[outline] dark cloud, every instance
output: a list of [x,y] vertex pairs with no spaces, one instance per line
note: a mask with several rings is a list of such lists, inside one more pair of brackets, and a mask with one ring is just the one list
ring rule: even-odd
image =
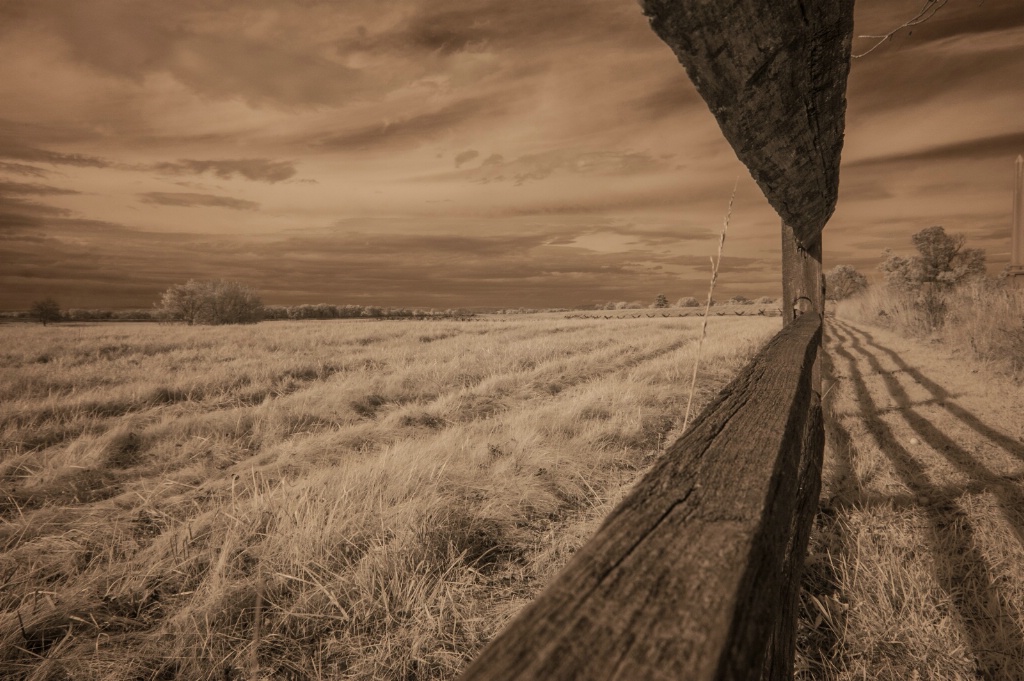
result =
[[220,207],[238,210],[259,210],[259,204],[255,202],[228,197],[188,192],[149,192],[140,194],[143,202],[160,205],[182,207]]
[[858,172],[857,168],[866,164],[861,163],[851,163],[844,166],[840,184],[840,201],[875,201],[894,197],[892,191],[887,185],[886,179],[878,177],[877,173],[870,173]]
[[47,219],[67,217],[72,213],[67,209],[36,202],[22,197],[35,196],[58,196],[80,194],[76,191],[35,183],[24,183],[0,180],[0,229],[6,233],[23,228],[38,228],[47,224]]
[[8,194],[11,195],[24,195],[47,196],[81,194],[78,191],[50,186],[36,183],[23,183],[4,181],[0,181],[0,195]]
[[938,145],[915,151],[868,158],[848,163],[849,167],[853,168],[902,162],[942,161],[956,161],[997,158],[1002,157],[1011,158],[1017,150],[1024,148],[1024,129],[1022,131],[942,145]]
[[34,163],[45,163],[80,167],[107,168],[112,166],[113,162],[95,156],[73,153],[65,153],[55,152],[0,140],[0,158],[12,159]]
[[49,172],[43,169],[34,166],[18,163],[0,162],[0,172],[5,172],[25,176],[42,178],[48,176]]
[[[952,92],[970,93],[974,96],[982,98],[1012,86],[1021,79],[1019,75],[1024,69],[1024,53],[1017,47],[1024,38],[1024,31],[1018,31],[1017,37],[1002,49],[994,49],[972,44],[972,49],[959,52],[930,45],[897,54],[872,54],[861,60],[854,60],[847,92],[851,115],[855,123],[859,116],[905,108],[920,107],[948,96]],[[878,87],[883,81],[886,87]]]
[[[492,49],[510,48],[535,51],[541,47],[571,46],[582,42],[599,41],[628,35],[633,43],[650,46],[654,43],[650,34],[644,32],[646,22],[638,5],[634,3],[602,2],[566,2],[554,3],[543,0],[523,0],[513,3],[490,0],[449,0],[438,2],[409,4],[404,20],[376,33],[367,30],[352,43],[355,49],[378,51],[436,52],[444,55],[479,49],[483,46]],[[572,31],[564,30],[571,25]]]
[[200,160],[182,159],[176,162],[166,162],[155,164],[149,167],[158,172],[177,175],[199,175],[208,172],[226,180],[238,175],[250,180],[275,183],[292,178],[297,172],[293,162],[258,159],[217,160]]
[[71,214],[69,210],[0,194],[0,230],[7,231],[14,229],[31,228],[38,228],[47,224],[47,219],[67,216]]
[[470,149],[457,154],[454,158],[455,167],[458,168],[463,164],[468,162],[478,157],[480,153],[476,150]]
[[[13,26],[35,28],[60,39],[77,65],[141,84],[149,74],[171,74],[176,80],[202,94],[219,98],[241,97],[254,105],[312,106],[342,102],[356,86],[365,86],[361,72],[320,54],[322,46],[310,40],[309,26],[295,25],[281,17],[269,30],[261,30],[253,24],[273,15],[278,9],[273,3],[254,2],[238,8],[222,3],[209,4],[198,0],[181,0],[172,4],[148,1],[130,2],[82,2],[66,3],[61,0],[37,0],[20,4],[20,11],[11,13]],[[343,24],[343,11],[326,5],[308,4],[289,8],[312,25],[324,26],[331,17]]]

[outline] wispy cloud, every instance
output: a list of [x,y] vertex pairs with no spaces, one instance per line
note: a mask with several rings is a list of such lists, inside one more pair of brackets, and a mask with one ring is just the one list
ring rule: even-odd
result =
[[[706,259],[737,173],[743,182],[723,269],[732,267],[725,293],[772,294],[778,289],[778,219],[743,170],[671,50],[657,39],[636,3],[610,0],[579,2],[467,0],[301,0],[282,11],[279,0],[238,3],[197,0],[0,0],[0,300],[17,307],[45,286],[65,304],[147,303],[165,286],[191,277],[251,277],[272,302],[549,305],[694,294],[706,285]],[[909,247],[909,234],[935,223],[984,243],[996,269],[1006,249],[998,211],[1006,218],[1012,157],[1024,147],[1023,20],[1019,0],[950,3],[936,17],[852,64],[840,204],[825,233],[829,261],[873,264],[883,243]],[[889,0],[857,0],[857,33],[885,32],[917,7]]]
[[466,163],[478,157],[479,153],[475,148],[458,153],[454,158],[454,163],[457,168]]
[[1012,156],[1014,150],[1024,149],[1024,131],[970,139],[947,144],[935,145],[912,151],[877,156],[856,160],[847,165],[852,168],[863,166],[875,166],[899,162],[951,161],[1005,157]]
[[451,103],[436,110],[409,116],[396,117],[324,137],[314,142],[317,147],[330,151],[389,150],[412,147],[427,142],[469,121],[477,120],[483,115],[496,113],[494,105],[483,98],[468,98]]
[[253,181],[276,183],[293,178],[297,172],[293,163],[286,161],[277,161],[256,158],[251,159],[217,160],[204,160],[182,159],[175,162],[165,162],[154,164],[148,167],[158,172],[176,175],[199,175],[209,172],[220,178],[229,179],[237,175]]
[[0,181],[0,194],[48,196],[65,195],[73,195],[81,193],[73,190],[35,183],[24,183],[5,181]]
[[30,165],[18,163],[4,162],[0,162],[0,172],[5,172],[30,177],[44,178],[50,173],[43,169]]
[[531,181],[539,181],[562,175],[591,175],[620,176],[664,171],[671,168],[671,154],[659,157],[646,152],[594,151],[581,151],[569,149],[556,149],[542,153],[526,155],[509,160],[499,153],[491,154],[477,166],[469,168],[460,168],[480,155],[474,152],[471,156],[466,152],[456,156],[456,167],[461,169],[420,179],[463,179],[480,183],[509,182],[519,186]]
[[96,156],[74,153],[64,153],[26,146],[15,143],[4,143],[0,140],[0,158],[4,158],[35,163],[46,163],[57,165],[98,168],[107,168],[113,165],[111,161]]
[[228,197],[190,192],[148,192],[141,194],[142,202],[166,206],[185,207],[219,207],[237,210],[258,210],[260,206],[256,202]]

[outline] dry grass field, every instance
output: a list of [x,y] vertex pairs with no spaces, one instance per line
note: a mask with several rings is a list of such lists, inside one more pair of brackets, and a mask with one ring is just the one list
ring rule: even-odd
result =
[[[700,322],[693,318],[564,319],[563,315],[525,315],[460,322],[277,322],[248,327],[197,327],[151,324],[4,326],[0,398],[0,677],[14,679],[450,679],[592,532],[635,479],[679,432]],[[702,407],[780,325],[779,318],[726,316],[712,319],[696,401]]]
[[[1001,357],[973,357],[953,336],[932,337],[929,343],[845,317],[827,323],[825,347],[829,361],[825,379],[828,436],[821,499],[805,578],[798,678],[850,681],[861,679],[1024,680],[1024,417],[1024,391],[1013,367]],[[993,324],[1012,325],[1012,318],[961,330],[977,339],[998,337]],[[943,333],[956,333],[958,324],[950,323]],[[996,297],[989,305],[1005,304]]]

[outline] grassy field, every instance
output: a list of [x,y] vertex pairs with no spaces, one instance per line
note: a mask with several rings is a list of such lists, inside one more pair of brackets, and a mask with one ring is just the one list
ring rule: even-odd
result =
[[[927,679],[943,680],[1024,679],[1024,418],[1024,389],[1004,356],[979,359],[956,341],[958,331],[970,331],[980,350],[985,339],[1000,339],[997,324],[1012,326],[1013,319],[988,319],[993,323],[966,330],[955,318],[967,309],[954,300],[942,333],[922,339],[908,338],[889,312],[882,328],[841,316],[825,325],[827,439],[821,500],[805,575],[797,678],[835,681]],[[1007,297],[994,297],[984,304],[988,310],[1007,304]]]
[[[0,677],[16,679],[220,679],[243,678],[450,679],[592,532],[641,472],[679,432],[700,322],[692,318],[565,319],[563,315],[525,315],[460,322],[279,322],[233,328],[146,324],[4,326],[0,377]],[[726,316],[712,319],[696,400],[701,407],[780,326],[779,318]]]

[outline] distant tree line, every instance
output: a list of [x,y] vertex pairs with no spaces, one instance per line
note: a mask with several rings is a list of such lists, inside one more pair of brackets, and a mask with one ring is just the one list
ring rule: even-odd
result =
[[471,316],[474,312],[463,309],[428,310],[398,307],[321,304],[305,304],[294,306],[264,306],[264,319],[283,320],[300,320],[311,319],[318,320],[364,318],[438,318],[458,316]]
[[[680,298],[672,305],[665,294],[658,294],[653,302],[647,305],[640,301],[613,301],[595,306],[595,309],[612,310],[632,310],[649,308],[653,309],[698,307],[703,305],[704,301],[691,296]],[[712,305],[773,305],[777,303],[777,299],[769,296],[763,296],[755,300],[741,295],[737,295],[724,302],[712,300]]]
[[90,309],[82,309],[74,308],[62,310],[58,302],[52,298],[48,298],[33,302],[29,310],[24,311],[0,313],[0,317],[11,319],[31,319],[44,325],[64,321],[142,321],[155,319],[155,315],[152,310],[144,309],[114,310]]

